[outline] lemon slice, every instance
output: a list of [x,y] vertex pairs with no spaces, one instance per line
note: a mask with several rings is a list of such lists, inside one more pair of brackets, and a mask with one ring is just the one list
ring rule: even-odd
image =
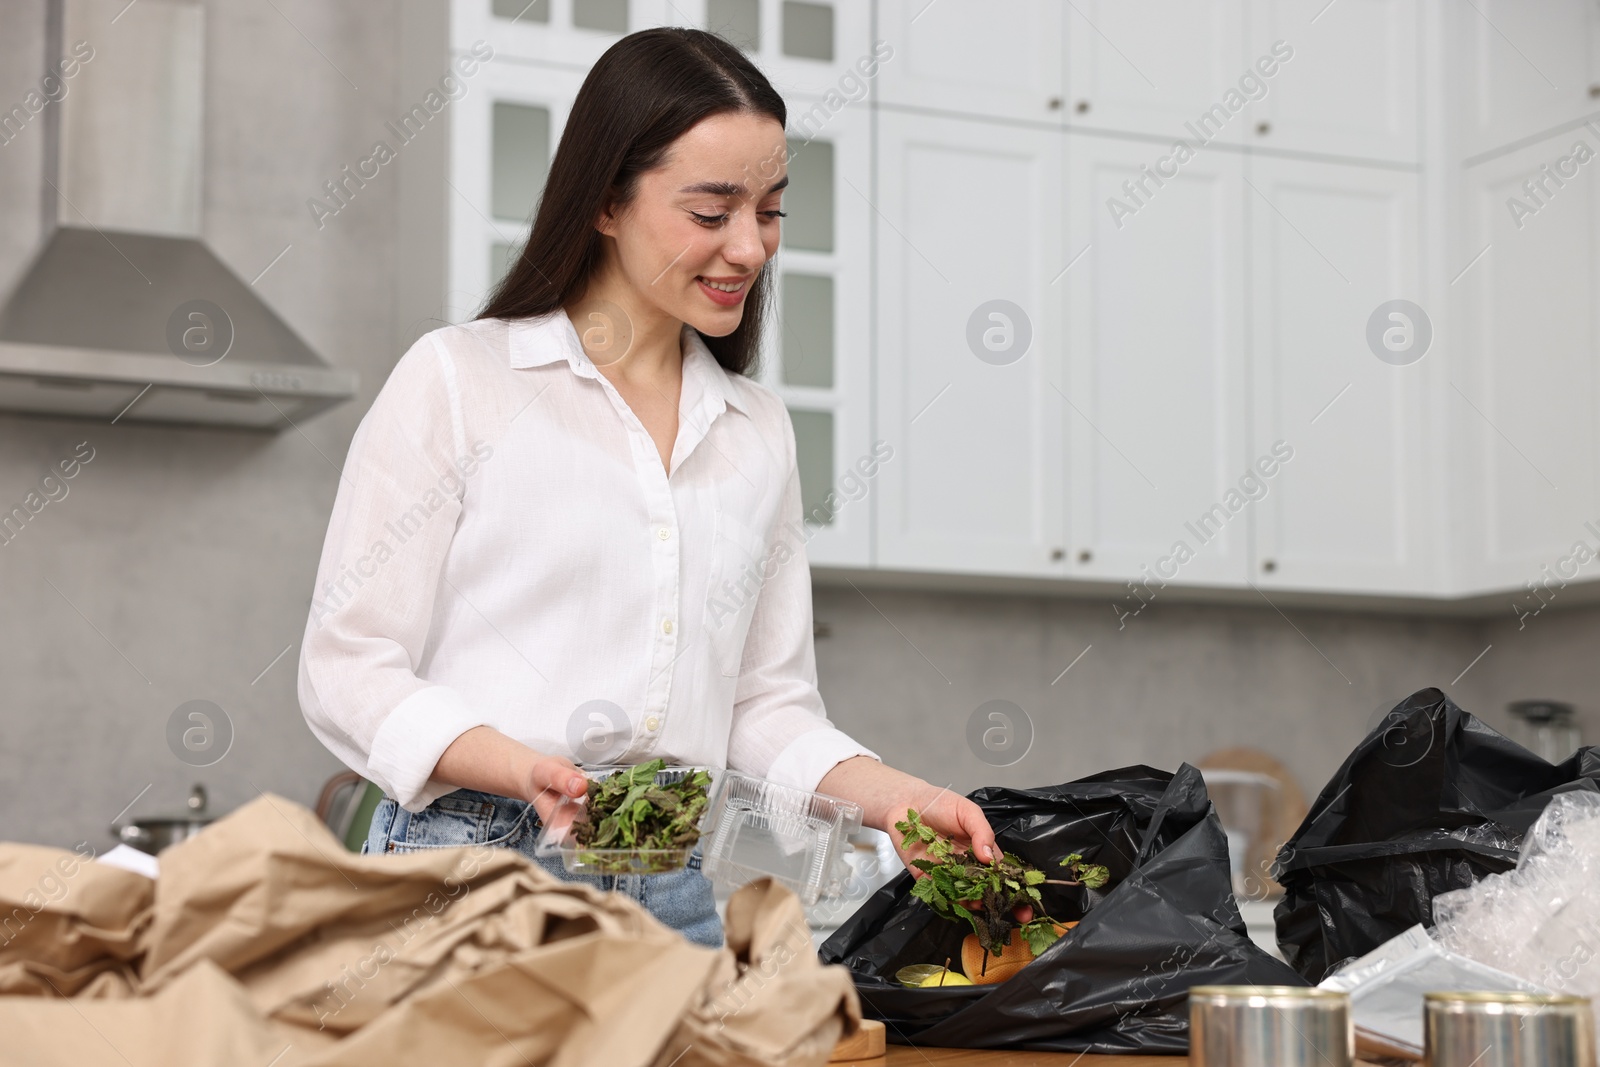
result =
[[908,988],[925,988],[973,984],[965,976],[955,971],[947,971],[944,966],[933,964],[919,964],[902,967],[895,974],[896,981]]
[[958,986],[972,986],[974,983],[964,975],[955,971],[932,974],[924,979],[919,988],[948,988]]
[[920,964],[904,966],[895,973],[895,980],[907,988],[917,988],[929,976],[936,975],[946,969],[942,966],[935,964]]

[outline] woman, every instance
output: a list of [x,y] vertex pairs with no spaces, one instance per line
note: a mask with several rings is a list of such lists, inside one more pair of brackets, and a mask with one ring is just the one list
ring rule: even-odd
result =
[[[626,36],[599,58],[575,99],[525,250],[476,321],[426,334],[402,357],[354,436],[334,505],[301,654],[299,695],[311,730],[345,763],[385,789],[364,852],[492,843],[526,852],[560,798],[583,796],[586,782],[573,761],[723,766],[859,802],[867,824],[888,831],[908,810],[988,856],[994,833],[975,803],[890,767],[828,722],[816,685],[808,566],[803,544],[784,533],[802,519],[793,430],[783,403],[750,378],[773,283],[765,266],[778,249],[786,171],[785,103],[739,50],[705,31],[663,27]],[[666,924],[705,944],[722,942],[711,887],[694,864],[678,874],[585,879],[633,895]]]

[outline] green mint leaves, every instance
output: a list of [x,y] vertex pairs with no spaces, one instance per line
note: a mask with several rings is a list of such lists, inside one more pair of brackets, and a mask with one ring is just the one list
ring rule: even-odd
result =
[[[952,841],[923,823],[917,810],[909,809],[905,820],[894,823],[902,835],[901,848],[925,845],[926,857],[913,860],[911,865],[926,875],[913,883],[912,896],[928,905],[939,917],[969,925],[986,951],[998,954],[1009,941],[1012,929],[1019,929],[1036,956],[1057,939],[1056,921],[1043,913],[1040,886],[1052,881],[1044,873],[1013,854],[1002,852],[1000,858],[985,864],[969,851],[958,852]],[[1073,875],[1072,881],[1058,881],[1053,884],[1080,884],[1089,888],[1102,888],[1109,880],[1108,868],[1083,862],[1082,854],[1075,853],[1060,862]],[[1017,921],[1012,912],[1024,905],[1033,906],[1034,918],[1024,924]]]
[[586,814],[572,826],[576,845],[586,849],[622,849],[640,851],[670,850],[690,847],[700,838],[698,823],[709,802],[710,775],[699,769],[674,782],[658,784],[657,776],[665,767],[665,760],[657,759],[613,773],[601,781],[589,781]]

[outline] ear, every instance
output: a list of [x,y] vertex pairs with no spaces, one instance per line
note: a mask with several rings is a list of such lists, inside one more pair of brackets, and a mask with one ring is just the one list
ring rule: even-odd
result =
[[620,225],[620,212],[616,211],[614,201],[608,197],[601,209],[594,228],[601,234],[615,238]]

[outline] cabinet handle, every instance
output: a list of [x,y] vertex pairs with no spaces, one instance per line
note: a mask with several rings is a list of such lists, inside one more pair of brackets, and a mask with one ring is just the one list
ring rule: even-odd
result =
[[1276,562],[1271,559],[1267,559],[1262,562],[1262,570],[1267,573],[1271,573],[1275,571],[1277,566]]
[[1078,114],[1087,113],[1090,109],[1090,102],[1087,100],[1079,100],[1076,104],[1075,109]]
[[1588,86],[1588,93],[1591,98],[1600,98],[1600,84],[1596,84]]
[[1078,562],[1086,564],[1092,561],[1092,551],[1088,549],[1082,549],[1078,554]]
[[1064,549],[1060,548],[1052,548],[1050,555],[1050,559],[1053,561],[1059,561],[1063,559],[1065,555]]
[[1256,134],[1264,136],[1271,132],[1271,124],[1267,121],[1260,121],[1256,127]]
[[1063,99],[1060,97],[1051,97],[1048,101],[1048,109],[1053,110],[1060,110],[1063,105]]

